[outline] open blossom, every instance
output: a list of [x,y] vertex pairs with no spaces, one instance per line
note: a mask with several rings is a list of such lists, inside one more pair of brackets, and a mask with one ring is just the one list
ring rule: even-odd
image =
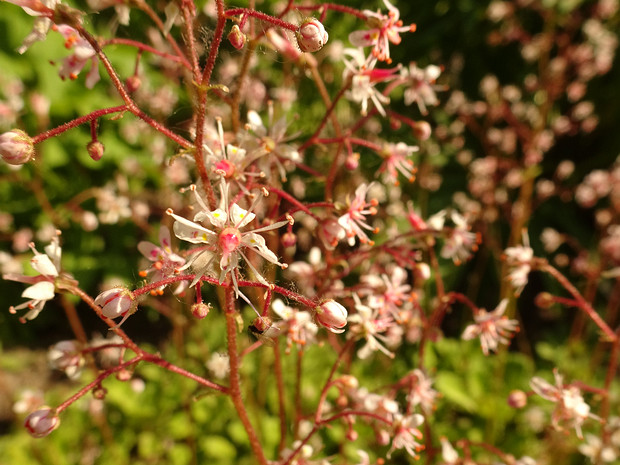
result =
[[432,388],[433,380],[425,375],[426,374],[419,369],[414,369],[411,375],[414,378],[415,382],[411,388],[407,396],[407,401],[413,406],[420,405],[424,412],[429,413],[434,409],[436,397],[438,396],[438,392]]
[[395,355],[387,349],[384,344],[387,339],[385,335],[379,334],[386,332],[394,323],[393,319],[388,315],[383,315],[376,309],[372,309],[368,306],[363,304],[357,294],[353,294],[355,305],[356,313],[348,316],[347,320],[351,325],[349,332],[349,338],[366,339],[366,344],[358,350],[357,355],[360,359],[366,359],[374,352],[379,350],[392,359]]
[[363,10],[369,30],[355,31],[349,35],[349,40],[353,45],[362,47],[373,46],[372,55],[381,61],[391,62],[389,47],[391,43],[397,46],[402,40],[399,34],[402,32],[411,32],[415,31],[415,23],[405,27],[400,17],[400,11],[387,0],[383,1],[388,10],[387,15],[380,12],[373,12],[369,10]]
[[480,238],[478,234],[474,233],[469,230],[469,226],[465,217],[452,210],[450,217],[454,225],[445,241],[444,245],[440,253],[443,258],[452,259],[457,265],[468,259],[471,256],[472,252],[477,250]]
[[286,163],[301,161],[301,157],[296,147],[288,142],[296,136],[296,134],[286,135],[289,125],[285,116],[279,119],[274,121],[274,111],[273,104],[268,104],[268,114],[266,123],[264,123],[258,113],[254,111],[249,111],[247,116],[248,122],[246,126],[246,132],[241,134],[240,138],[242,146],[247,149],[249,160],[264,160],[270,164],[264,169],[269,172],[272,163],[278,171],[282,181],[286,181]]
[[351,82],[351,89],[346,93],[347,97],[356,102],[361,104],[361,113],[364,117],[368,111],[368,100],[372,101],[376,109],[383,116],[387,116],[382,104],[388,104],[390,99],[374,87],[378,83],[394,79],[397,68],[389,69],[375,69],[377,61],[373,56],[367,59],[361,49],[353,49],[349,48],[344,50],[344,55],[350,59],[343,59],[346,68],[345,75],[350,76]]
[[275,314],[283,320],[277,322],[277,327],[281,329],[286,334],[287,344],[287,353],[289,353],[293,344],[296,344],[298,348],[302,348],[308,344],[314,342],[318,328],[312,320],[312,316],[309,312],[296,309],[287,305],[281,299],[275,299],[272,304],[272,308]]
[[578,388],[574,386],[564,386],[562,377],[556,368],[554,370],[555,385],[550,384],[545,380],[539,377],[534,377],[530,382],[531,388],[539,395],[545,399],[555,403],[556,407],[552,415],[552,423],[555,428],[561,429],[561,423],[574,428],[578,437],[582,438],[581,426],[587,417],[597,419],[599,418],[590,413],[590,407],[584,400]]
[[410,415],[406,417],[399,413],[394,415],[392,439],[392,444],[386,457],[390,458],[393,451],[397,449],[405,449],[409,455],[415,458],[419,457],[417,452],[424,450],[424,446],[418,442],[422,437],[422,433],[418,428],[424,421],[423,415],[417,414]]
[[245,210],[236,203],[229,204],[227,186],[223,180],[220,186],[221,199],[219,208],[212,210],[207,206],[197,192],[195,186],[192,186],[198,204],[201,208],[192,221],[175,214],[170,209],[166,212],[176,220],[173,226],[174,233],[180,239],[195,244],[205,244],[203,248],[192,255],[182,270],[191,267],[196,275],[191,285],[195,285],[201,277],[210,274],[212,266],[216,263],[219,267],[219,281],[223,282],[227,274],[230,274],[236,293],[249,303],[246,297],[240,293],[237,283],[237,273],[241,259],[246,262],[258,281],[263,284],[269,284],[246,256],[246,250],[251,250],[259,255],[269,262],[286,269],[286,264],[280,263],[275,253],[268,248],[265,240],[259,233],[276,229],[293,222],[292,218],[259,228],[244,231],[254,220],[257,216],[250,210]]
[[384,173],[385,180],[399,185],[398,176],[399,172],[411,183],[415,178],[415,169],[413,161],[409,158],[413,153],[418,151],[420,147],[414,146],[410,146],[402,142],[395,143],[397,144],[389,143],[384,145],[380,154],[384,161],[378,171]]
[[[138,249],[145,258],[153,263],[151,267],[147,270],[141,271],[141,275],[145,276],[151,272],[151,281],[156,282],[174,275],[185,263],[185,259],[172,252],[170,232],[168,228],[162,225],[159,232],[159,246],[147,241],[142,241],[137,244]],[[186,288],[184,280],[175,291],[175,295],[181,292]]]
[[91,89],[100,79],[98,67],[99,62],[95,51],[89,43],[83,38],[79,34],[76,29],[64,24],[53,27],[65,38],[65,47],[74,51],[69,57],[65,58],[59,70],[59,75],[63,80],[67,78],[75,80],[89,61],[90,63],[90,69],[87,75],[85,83],[87,88]]
[[84,359],[76,341],[68,340],[61,341],[52,346],[48,352],[48,361],[51,367],[60,370],[64,371],[68,378],[76,380],[78,378],[84,364]]
[[366,222],[366,215],[373,215],[377,212],[376,208],[378,202],[375,198],[369,202],[365,201],[371,185],[361,184],[356,190],[353,200],[347,199],[348,208],[345,214],[338,219],[338,223],[342,229],[340,234],[340,238],[346,237],[349,245],[354,246],[356,236],[363,243],[375,244],[368,237],[364,230],[369,230],[375,232],[377,231]]
[[503,299],[499,304],[496,309],[491,312],[487,312],[482,309],[474,316],[475,323],[467,326],[463,333],[462,338],[465,340],[470,340],[476,337],[480,338],[481,347],[484,354],[488,355],[490,351],[497,351],[499,344],[507,345],[509,340],[518,329],[518,321],[510,319],[504,315],[505,310],[508,303],[508,299]]
[[438,87],[435,83],[441,72],[441,67],[434,65],[430,65],[424,68],[419,68],[415,63],[411,63],[409,67],[401,69],[401,76],[407,86],[404,92],[404,101],[406,105],[417,104],[421,113],[424,115],[428,114],[427,106],[435,106],[439,104],[435,91]]
[[42,254],[37,251],[32,243],[29,245],[35,256],[30,260],[32,268],[40,274],[37,276],[29,276],[14,274],[11,273],[3,275],[3,279],[32,284],[22,292],[22,297],[29,299],[28,301],[15,307],[11,306],[8,310],[12,313],[16,313],[16,311],[27,308],[28,312],[21,318],[22,321],[35,319],[43,308],[46,302],[54,298],[55,293],[56,281],[60,274],[61,249],[58,236],[55,236],[49,245],[44,248],[46,253]]
[[397,321],[401,320],[400,313],[403,307],[403,304],[411,299],[411,286],[406,283],[408,278],[407,271],[401,267],[395,266],[391,271],[390,276],[384,273],[379,276],[375,274],[368,274],[362,279],[376,290],[378,290],[369,297],[368,304],[371,308],[377,309],[381,315],[389,314]]
[[60,0],[6,0],[21,7],[28,14],[35,17],[33,29],[23,41],[21,46],[17,49],[21,55],[35,42],[45,40],[52,24],[51,16],[54,14],[54,9]]
[[531,262],[534,255],[533,250],[529,245],[529,237],[524,232],[523,237],[524,245],[506,248],[504,254],[506,262],[509,268],[508,279],[515,290],[516,295],[519,295],[527,283],[528,281],[528,276],[531,270]]

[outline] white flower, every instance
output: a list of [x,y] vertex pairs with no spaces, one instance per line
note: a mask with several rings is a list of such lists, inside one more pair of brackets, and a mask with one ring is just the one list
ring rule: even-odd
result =
[[368,237],[364,230],[370,230],[376,232],[374,228],[366,223],[366,215],[373,215],[377,212],[376,207],[379,201],[372,199],[369,203],[365,200],[371,185],[362,184],[356,189],[354,198],[350,201],[347,197],[348,211],[338,219],[338,223],[342,228],[340,234],[340,238],[346,237],[349,245],[354,246],[356,235],[362,243],[375,244]]
[[497,351],[499,344],[507,345],[514,332],[518,330],[518,321],[509,319],[504,314],[506,307],[508,303],[508,299],[503,299],[494,311],[488,313],[482,309],[474,316],[475,324],[467,326],[461,337],[465,340],[469,340],[479,336],[483,354],[488,355],[490,351]]
[[37,276],[29,276],[13,274],[7,274],[3,275],[3,279],[33,284],[25,289],[21,296],[30,300],[15,307],[11,306],[8,310],[14,314],[18,310],[26,308],[30,310],[21,318],[22,321],[35,319],[43,308],[46,302],[54,298],[57,278],[59,277],[60,271],[61,249],[58,236],[52,239],[51,243],[44,248],[46,253],[42,254],[37,251],[32,243],[29,245],[35,255],[31,260],[31,267],[40,274]]
[[220,207],[211,211],[197,193],[195,186],[191,186],[201,210],[194,217],[193,222],[176,214],[170,209],[166,212],[176,220],[173,226],[174,233],[180,239],[195,244],[206,244],[201,250],[193,254],[182,269],[191,267],[196,275],[190,286],[195,285],[201,278],[209,273],[213,265],[217,262],[220,270],[218,278],[221,284],[229,273],[237,296],[241,296],[245,301],[251,304],[247,298],[239,291],[237,273],[241,259],[245,260],[259,282],[265,285],[269,284],[261,274],[252,264],[243,250],[252,250],[269,262],[284,268],[288,265],[279,262],[275,253],[268,248],[265,240],[259,233],[276,229],[292,222],[292,218],[259,228],[244,231],[257,216],[251,212],[252,207],[247,211],[236,203],[228,204],[228,188],[223,180],[220,186],[221,197]]
[[360,359],[365,359],[377,349],[392,359],[395,355],[387,349],[380,341],[386,342],[387,337],[378,333],[385,333],[389,327],[394,323],[391,317],[387,316],[381,316],[378,309],[373,310],[369,306],[363,305],[357,294],[353,294],[355,305],[356,313],[347,317],[348,321],[351,325],[349,333],[349,337],[354,337],[358,339],[366,339],[366,343],[362,348],[358,350],[357,355]]
[[515,289],[515,294],[518,296],[528,282],[528,276],[531,270],[531,263],[534,255],[533,250],[529,244],[529,236],[524,232],[523,235],[523,246],[508,247],[504,252],[506,262],[510,270],[507,278]]

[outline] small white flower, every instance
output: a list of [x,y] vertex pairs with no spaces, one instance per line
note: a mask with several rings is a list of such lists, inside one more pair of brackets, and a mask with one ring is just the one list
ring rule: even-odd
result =
[[508,319],[504,314],[506,307],[508,303],[508,299],[503,299],[493,312],[487,312],[482,309],[474,316],[475,324],[467,326],[463,333],[462,338],[465,340],[470,340],[476,337],[480,338],[481,347],[484,354],[488,355],[490,351],[497,351],[499,344],[507,345],[511,336],[519,329],[517,320]]

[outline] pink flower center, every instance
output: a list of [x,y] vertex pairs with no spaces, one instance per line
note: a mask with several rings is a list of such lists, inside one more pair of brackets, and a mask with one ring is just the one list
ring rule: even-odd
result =
[[223,229],[219,236],[219,245],[221,249],[224,254],[229,254],[238,248],[241,242],[241,234],[238,229],[230,227]]
[[235,165],[228,160],[222,160],[215,163],[215,170],[222,173],[225,178],[230,178],[234,175],[235,171]]

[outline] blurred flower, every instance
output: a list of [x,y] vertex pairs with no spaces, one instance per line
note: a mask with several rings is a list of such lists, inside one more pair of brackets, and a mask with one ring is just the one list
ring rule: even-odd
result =
[[90,89],[100,80],[98,68],[99,62],[95,51],[87,40],[81,37],[75,29],[65,24],[54,25],[53,29],[59,32],[65,39],[65,48],[74,50],[73,54],[65,58],[59,70],[59,74],[62,80],[68,78],[74,81],[86,64],[90,61],[90,69],[87,75],[85,83],[86,87]]
[[347,320],[351,325],[348,333],[349,338],[366,339],[366,344],[358,350],[357,355],[360,359],[366,359],[374,352],[378,350],[382,352],[392,359],[395,355],[387,349],[380,341],[386,342],[386,337],[378,333],[385,333],[394,322],[390,316],[382,315],[377,309],[373,310],[368,305],[363,305],[357,294],[353,294],[356,313],[348,316]]
[[392,445],[387,454],[388,459],[391,458],[391,454],[394,450],[404,448],[408,454],[415,458],[418,457],[417,453],[425,448],[416,441],[422,439],[422,434],[418,428],[424,421],[423,415],[417,414],[410,415],[406,417],[400,414],[395,414],[392,427],[393,431],[392,440]]
[[377,212],[376,208],[378,202],[375,198],[368,202],[366,201],[366,197],[372,185],[362,184],[355,190],[355,196],[351,202],[347,196],[347,203],[348,207],[346,213],[337,220],[342,229],[339,234],[339,238],[343,238],[346,236],[349,246],[355,245],[355,237],[358,237],[361,243],[373,245],[374,241],[370,241],[364,230],[369,230],[375,232],[377,231],[366,222],[366,215],[373,215]]
[[386,182],[391,182],[397,185],[399,184],[398,177],[398,173],[402,174],[409,182],[413,182],[415,178],[415,169],[413,161],[409,159],[412,153],[419,151],[419,147],[415,146],[409,146],[402,142],[395,143],[397,144],[389,143],[383,145],[380,155],[385,160],[379,169],[384,175]]
[[418,106],[421,113],[424,115],[428,114],[427,106],[435,106],[440,103],[436,96],[435,90],[441,88],[434,84],[441,73],[441,68],[435,65],[430,65],[424,68],[417,67],[416,63],[412,62],[408,68],[401,69],[401,76],[408,86],[404,92],[404,101],[406,105],[410,105],[415,102]]
[[497,351],[499,344],[507,345],[514,332],[518,331],[518,321],[509,319],[504,314],[506,307],[508,303],[508,299],[503,299],[493,312],[487,312],[482,308],[474,317],[475,323],[467,326],[462,335],[463,340],[470,340],[476,337],[480,338],[481,347],[484,354],[488,355],[490,351]]
[[296,344],[299,349],[303,349],[308,343],[313,343],[318,329],[316,325],[312,320],[312,316],[309,312],[296,309],[289,306],[285,305],[283,301],[279,299],[275,299],[272,304],[272,309],[276,315],[282,319],[277,323],[277,327],[285,331],[287,340],[287,353],[289,353],[293,344]]
[[[172,252],[170,230],[165,226],[161,224],[159,234],[159,246],[147,241],[142,241],[138,243],[137,248],[143,256],[153,263],[149,269],[140,272],[142,276],[152,272],[151,282],[157,282],[171,276],[174,276],[185,263],[185,259]],[[178,294],[184,291],[187,286],[187,281],[182,281],[177,288],[174,293]]]
[[45,40],[52,24],[51,16],[53,16],[55,7],[59,2],[59,0],[5,0],[21,7],[28,14],[36,17],[34,21],[32,32],[24,39],[22,45],[18,48],[18,52],[22,54],[35,42]]
[[401,42],[400,32],[411,32],[415,31],[415,23],[408,26],[403,26],[403,22],[399,19],[400,13],[398,9],[387,0],[383,1],[388,10],[388,15],[383,14],[378,11],[376,13],[368,10],[363,11],[367,18],[366,20],[369,30],[357,31],[352,32],[349,36],[350,42],[354,45],[360,47],[373,46],[372,55],[381,61],[391,62],[389,46],[390,43],[397,45]]
[[581,426],[587,417],[598,419],[598,417],[590,413],[590,407],[584,400],[578,388],[573,386],[564,387],[562,378],[557,369],[554,369],[555,387],[540,377],[534,377],[530,382],[530,387],[539,395],[545,399],[555,403],[556,407],[552,415],[552,423],[555,428],[561,429],[561,423],[564,423],[571,427],[575,428],[576,433],[579,438],[583,438]]
[[227,376],[230,370],[229,356],[224,353],[213,353],[209,359],[205,364],[209,370],[216,378],[223,379]]
[[79,376],[84,363],[84,359],[76,341],[68,340],[61,341],[52,346],[48,352],[48,361],[51,367],[65,372],[68,377],[73,380],[77,379]]
[[533,249],[530,248],[528,235],[524,232],[523,235],[523,246],[508,247],[504,252],[506,262],[509,268],[509,272],[507,278],[515,289],[515,293],[518,297],[528,281],[528,276],[531,269],[531,262],[533,258]]
[[[3,279],[25,283],[32,284],[22,292],[23,297],[31,300],[15,307],[11,306],[8,310],[14,314],[18,310],[26,308],[30,310],[19,319],[23,321],[35,319],[43,308],[46,302],[54,298],[57,280],[60,275],[60,269],[61,249],[58,236],[52,239],[51,243],[44,248],[45,254],[39,253],[35,248],[33,243],[28,244],[35,255],[30,261],[32,268],[40,274],[37,276],[28,276],[9,273],[3,275]],[[66,280],[71,278],[67,275],[65,275]]]

